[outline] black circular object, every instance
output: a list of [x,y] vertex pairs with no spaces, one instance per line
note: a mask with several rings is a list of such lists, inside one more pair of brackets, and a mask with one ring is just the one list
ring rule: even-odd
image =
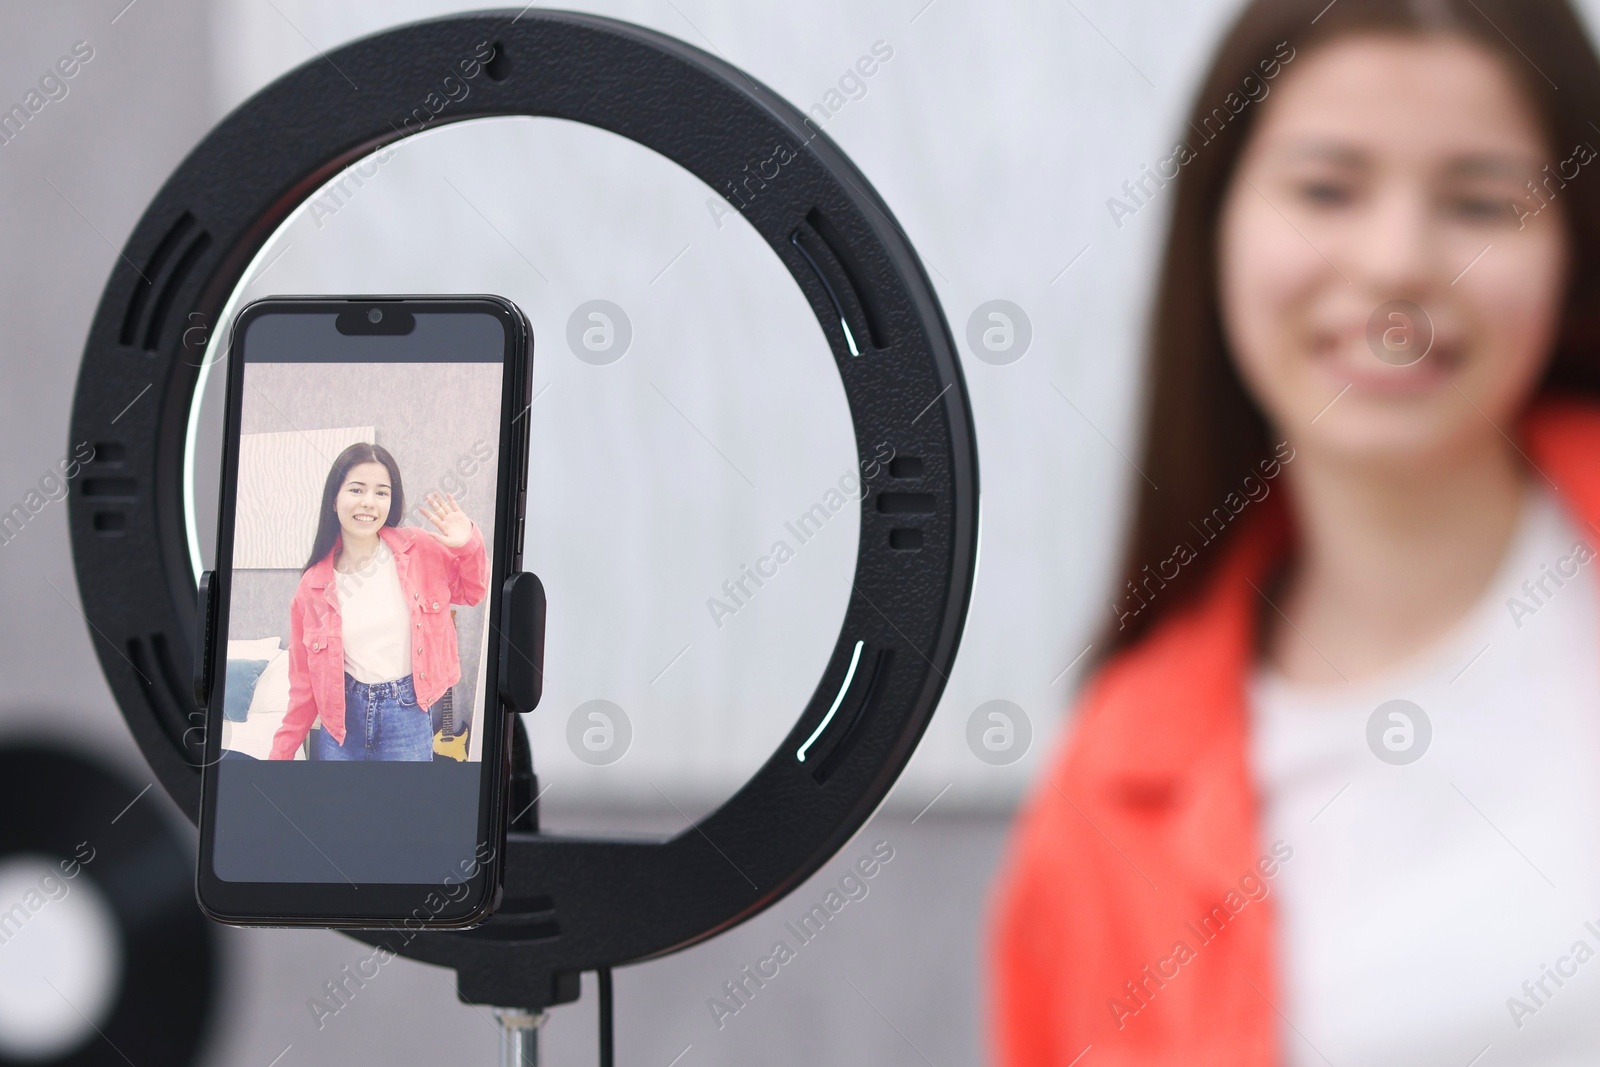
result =
[[[69,888],[78,880],[92,880],[112,909],[122,941],[122,969],[111,1011],[84,1044],[54,1060],[12,1060],[0,1052],[0,1067],[26,1063],[32,1067],[111,1067],[128,1063],[181,1065],[193,1063],[212,1022],[219,965],[215,929],[198,911],[193,890],[194,847],[180,838],[149,798],[140,799],[142,788],[77,753],[37,744],[0,746],[0,810],[10,813],[0,834],[0,860],[32,854],[45,856],[52,864],[70,863],[59,880]],[[13,921],[15,935],[31,918]]]
[[97,449],[70,501],[70,525],[80,587],[102,666],[146,758],[191,819],[198,813],[200,747],[188,685],[197,582],[186,551],[182,477],[185,435],[197,373],[220,312],[251,259],[290,212],[338,171],[399,137],[459,120],[493,116],[550,116],[606,129],[667,156],[723,195],[764,238],[808,298],[829,343],[848,400],[863,477],[857,573],[836,647],[811,699],[780,748],[735,795],[701,822],[662,844],[509,833],[505,901],[493,919],[473,932],[357,936],[457,970],[463,998],[529,1007],[573,998],[578,971],[666,954],[704,939],[767,908],[820,867],[864,822],[886,795],[920,738],[946,682],[968,608],[978,548],[978,468],[972,419],[951,332],[915,251],[865,177],[801,112],[729,64],[669,37],[617,21],[575,13],[527,10],[461,15],[399,28],[346,45],[285,75],[229,115],[181,164],[140,220],[113,269],[89,334],[72,419],[72,437]]

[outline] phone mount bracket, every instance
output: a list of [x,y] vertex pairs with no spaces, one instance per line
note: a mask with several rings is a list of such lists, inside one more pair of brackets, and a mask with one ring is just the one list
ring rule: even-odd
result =
[[[503,898],[492,919],[472,931],[355,931],[352,937],[455,970],[464,1001],[535,1010],[576,998],[581,971],[648,959],[691,946],[756,915],[802,883],[847,842],[885,798],[927,726],[951,669],[971,596],[978,548],[978,466],[972,417],[953,340],[932,286],[908,239],[863,174],[807,116],[727,62],[657,32],[587,14],[527,9],[457,15],[389,30],[322,55],[276,80],[223,120],[178,167],[143,214],[114,263],[88,334],[71,421],[72,438],[95,446],[69,504],[69,528],[82,601],[101,667],[133,735],[162,785],[191,819],[198,817],[204,722],[188,658],[211,626],[210,582],[197,605],[197,576],[187,549],[184,474],[190,413],[202,362],[226,352],[224,308],[275,229],[330,179],[389,143],[449,122],[496,116],[550,117],[591,125],[643,144],[691,171],[753,227],[786,267],[813,309],[844,387],[863,475],[857,564],[844,619],[815,691],[779,748],[724,805],[668,840],[598,840],[538,833],[526,737],[513,730],[511,810],[522,814],[507,831]],[[539,696],[535,627],[528,642],[501,648],[505,699],[531,708]],[[526,620],[543,602],[536,578],[519,574],[504,598],[507,612]]]
[[546,600],[544,588],[537,576],[529,571],[510,575],[504,583],[501,600],[500,641],[498,656],[499,695],[504,704],[520,713],[531,713],[536,709],[542,694],[544,642],[546,618]]

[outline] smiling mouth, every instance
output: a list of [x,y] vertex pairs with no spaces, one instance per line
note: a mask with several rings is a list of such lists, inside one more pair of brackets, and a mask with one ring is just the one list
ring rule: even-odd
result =
[[376,521],[376,516],[368,514],[358,514],[353,516],[353,520],[357,522],[370,523]]
[[1436,338],[1422,356],[1410,362],[1391,362],[1380,358],[1370,348],[1364,336],[1349,333],[1325,334],[1314,340],[1311,353],[1313,361],[1324,373],[1339,382],[1373,394],[1403,395],[1431,392],[1452,382],[1465,367],[1466,357],[1462,346],[1456,338]]

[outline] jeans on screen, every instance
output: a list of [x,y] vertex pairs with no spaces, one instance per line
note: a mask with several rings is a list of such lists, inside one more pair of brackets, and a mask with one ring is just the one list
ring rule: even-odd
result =
[[346,736],[343,744],[336,744],[325,729],[316,730],[310,758],[322,760],[432,761],[434,755],[432,721],[429,710],[418,706],[411,676],[374,684],[358,682],[346,672],[344,679],[345,710],[344,717]]

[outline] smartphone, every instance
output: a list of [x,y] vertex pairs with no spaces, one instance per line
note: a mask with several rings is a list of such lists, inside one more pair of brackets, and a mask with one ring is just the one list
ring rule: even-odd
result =
[[229,924],[365,928],[472,927],[493,913],[500,891],[512,714],[499,700],[499,609],[505,579],[521,569],[531,390],[532,330],[514,303],[492,295],[265,298],[239,311],[228,346],[224,447],[215,571],[208,574],[197,688],[206,720],[196,897],[207,916]]

